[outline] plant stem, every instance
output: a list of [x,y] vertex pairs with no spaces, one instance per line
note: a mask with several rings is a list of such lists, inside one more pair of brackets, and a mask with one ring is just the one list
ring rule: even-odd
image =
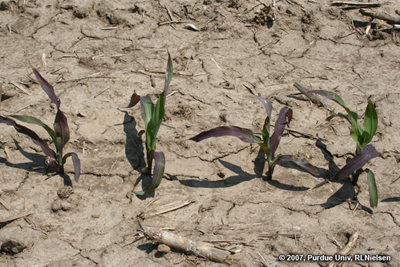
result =
[[151,175],[152,170],[152,166],[153,158],[154,156],[150,154],[152,153],[147,153],[147,158],[148,170],[148,174]]
[[272,180],[273,167],[270,165],[268,165],[268,167],[267,180]]
[[59,170],[60,172],[60,174],[64,174],[64,166],[60,164]]

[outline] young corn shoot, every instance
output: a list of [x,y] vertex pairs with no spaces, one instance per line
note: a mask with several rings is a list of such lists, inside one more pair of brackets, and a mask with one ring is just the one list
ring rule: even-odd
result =
[[301,158],[296,158],[290,155],[281,155],[275,156],[275,153],[278,147],[286,126],[290,123],[293,113],[292,109],[285,107],[281,109],[278,119],[275,124],[275,131],[271,136],[270,126],[272,107],[272,103],[268,100],[254,94],[251,89],[245,86],[247,90],[258,98],[265,108],[267,114],[262,131],[262,137],[256,136],[251,130],[234,126],[227,126],[217,127],[199,134],[189,139],[190,140],[198,142],[212,137],[231,136],[237,137],[242,141],[248,143],[256,143],[262,148],[266,156],[268,167],[267,179],[272,179],[272,174],[277,163],[281,161],[290,161],[303,168],[315,176],[319,175],[317,169],[307,161]]
[[165,165],[165,157],[163,152],[156,152],[156,138],[161,125],[165,110],[166,94],[173,75],[173,69],[171,57],[168,51],[168,61],[165,76],[165,84],[164,89],[157,101],[155,106],[153,103],[149,95],[141,97],[134,92],[131,98],[128,108],[135,106],[136,104],[140,102],[141,108],[141,113],[145,126],[145,130],[140,131],[139,135],[145,134],[146,140],[146,146],[147,166],[141,172],[145,174],[151,175],[153,159],[155,163],[152,180],[152,185],[145,191],[141,191],[133,192],[137,195],[151,194],[160,184],[164,173]]
[[341,97],[335,93],[328,91],[321,90],[311,91],[334,101],[344,108],[347,114],[340,113],[327,117],[326,120],[329,121],[335,117],[341,117],[346,119],[351,125],[350,135],[356,144],[355,156],[352,158],[348,158],[346,164],[334,177],[315,186],[314,188],[320,187],[329,181],[335,181],[347,178],[351,173],[352,177],[352,181],[353,185],[356,185],[359,177],[364,171],[367,175],[371,207],[377,207],[378,201],[378,193],[374,173],[369,169],[362,169],[363,167],[368,161],[381,155],[374,147],[371,142],[373,137],[377,130],[378,124],[378,118],[377,113],[371,100],[368,98],[368,104],[364,116],[364,130],[357,124],[358,114],[347,107]]
[[[0,123],[4,123],[15,128],[18,132],[29,136],[36,145],[40,146],[44,153],[51,159],[48,167],[64,175],[64,165],[69,157],[71,157],[74,166],[75,176],[75,181],[78,182],[80,175],[81,165],[77,154],[72,152],[68,153],[63,156],[63,149],[70,137],[70,133],[66,116],[64,114],[60,109],[61,102],[55,93],[54,89],[40,74],[36,69],[32,67],[34,73],[38,82],[51,100],[57,107],[57,113],[53,124],[54,130],[35,117],[23,115],[11,115],[8,117],[0,116]],[[17,124],[12,118],[19,120],[26,123],[35,124],[44,128],[50,136],[56,148],[56,152],[53,151],[46,142],[38,136],[35,132],[24,126]]]

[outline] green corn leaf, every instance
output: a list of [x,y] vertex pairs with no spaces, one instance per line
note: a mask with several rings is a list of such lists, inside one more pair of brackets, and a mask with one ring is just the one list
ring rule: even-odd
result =
[[333,92],[322,90],[313,90],[312,93],[315,93],[323,96],[336,102],[344,108],[349,115],[350,115],[351,111],[350,110],[345,104],[342,98],[337,94]]
[[268,163],[269,165],[272,159],[272,152],[270,148],[269,148],[267,144],[263,143],[258,143],[258,144],[263,150],[267,158]]
[[151,187],[145,191],[136,191],[134,192],[136,195],[140,195],[151,194],[158,187],[162,180],[165,168],[165,162],[166,164],[165,157],[163,153],[164,152],[160,152],[150,151],[151,155],[154,157],[154,161],[155,163],[153,172],[152,183]]
[[35,144],[41,147],[44,153],[51,158],[56,159],[56,155],[54,151],[50,149],[46,141],[42,140],[37,134],[28,128],[18,124],[13,120],[7,117],[0,116],[0,123],[4,123],[10,126],[13,126],[18,132],[26,135],[30,137]]
[[35,124],[42,127],[47,131],[54,143],[56,142],[56,134],[49,126],[45,124],[40,120],[36,118],[31,116],[19,115],[13,115],[9,117],[11,117],[26,123]]
[[367,169],[365,170],[367,173],[368,179],[368,183],[370,199],[370,206],[373,208],[377,207],[378,203],[378,193],[374,174],[371,170]]
[[269,124],[270,118],[267,116],[264,123],[262,131],[263,140],[264,144],[267,144],[265,145],[269,146],[269,142],[270,136],[269,129],[268,131],[267,127]]
[[332,115],[326,118],[326,119],[324,120],[329,121],[336,117],[340,117],[346,119],[351,125],[352,123],[352,121],[350,116],[348,115],[346,115],[342,113],[337,113],[339,114]]
[[368,103],[368,105],[365,112],[364,123],[364,130],[368,135],[368,139],[364,140],[364,141],[366,144],[370,142],[376,132],[378,125],[378,120],[377,113],[371,100],[369,98]]
[[352,138],[360,148],[362,148],[366,145],[362,143],[364,139],[363,136],[363,132],[364,132],[361,127],[357,124],[358,115],[354,112],[351,111],[352,115],[351,118],[352,124],[350,132],[351,139]]
[[141,115],[144,122],[146,131],[147,131],[148,124],[150,121],[153,115],[154,105],[149,95],[147,95],[145,96],[140,98],[141,110]]
[[153,115],[148,125],[147,130],[146,138],[149,138],[149,146],[150,150],[155,150],[156,142],[156,138],[161,125],[162,120],[164,115],[164,99],[163,97],[164,91],[160,96],[156,103],[156,105],[152,115]]

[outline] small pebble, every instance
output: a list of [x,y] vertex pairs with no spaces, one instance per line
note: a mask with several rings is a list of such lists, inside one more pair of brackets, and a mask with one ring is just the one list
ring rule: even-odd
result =
[[171,251],[170,247],[164,244],[159,244],[157,248],[157,251],[164,254],[165,253],[169,253]]

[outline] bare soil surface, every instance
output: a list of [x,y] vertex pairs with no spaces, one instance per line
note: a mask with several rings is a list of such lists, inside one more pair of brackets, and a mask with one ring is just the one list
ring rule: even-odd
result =
[[[17,114],[34,116],[52,126],[56,109],[36,82],[28,61],[54,86],[70,125],[71,137],[65,152],[75,151],[82,161],[82,174],[78,183],[72,182],[74,192],[67,198],[60,198],[57,192],[74,176],[71,160],[66,165],[66,176],[46,173],[44,153],[30,139],[4,124],[0,125],[0,248],[0,266],[271,266],[281,254],[336,255],[349,241],[350,236],[359,230],[360,236],[350,254],[390,255],[392,259],[387,262],[343,262],[341,266],[400,266],[400,182],[390,183],[400,176],[399,163],[400,134],[399,87],[400,53],[398,31],[382,30],[393,26],[376,18],[367,33],[370,18],[360,14],[359,9],[343,9],[327,0],[276,0],[275,7],[269,8],[255,0],[99,1],[20,0],[0,2],[0,80],[3,84],[2,115]],[[366,174],[360,177],[357,188],[347,179],[310,190],[314,185],[329,178],[345,165],[346,158],[355,154],[355,144],[349,135],[350,127],[346,120],[323,121],[332,112],[343,112],[341,107],[332,102],[331,110],[314,105],[292,86],[296,80],[311,89],[331,90],[341,95],[348,106],[359,113],[362,120],[369,96],[378,110],[379,126],[372,143],[382,155],[365,165],[375,173],[379,194],[378,208],[370,209]],[[282,106],[293,108],[293,119],[281,142],[278,152],[305,158],[318,168],[321,176],[315,177],[293,164],[278,164],[271,180],[267,180],[264,156],[257,146],[244,143],[233,137],[214,138],[198,143],[186,140],[194,135],[217,126],[234,125],[260,133],[266,114],[258,99],[244,90],[243,83],[273,103],[273,124]],[[124,110],[134,90],[140,95],[150,94],[154,102],[163,90],[167,48],[171,54],[175,72],[168,93],[164,123],[159,132],[157,150],[166,154],[165,178],[152,196],[138,198],[132,191],[147,189],[151,178],[139,172],[146,165],[143,139],[136,134],[145,127],[138,107]],[[141,228],[166,229],[195,241],[204,241],[232,252],[229,263],[217,263],[175,250],[164,254],[157,251],[157,245],[139,236]],[[400,9],[400,2],[394,1],[373,10],[396,14]],[[280,262],[278,266],[326,266],[329,262]],[[51,140],[42,128],[28,125],[42,137]]]

